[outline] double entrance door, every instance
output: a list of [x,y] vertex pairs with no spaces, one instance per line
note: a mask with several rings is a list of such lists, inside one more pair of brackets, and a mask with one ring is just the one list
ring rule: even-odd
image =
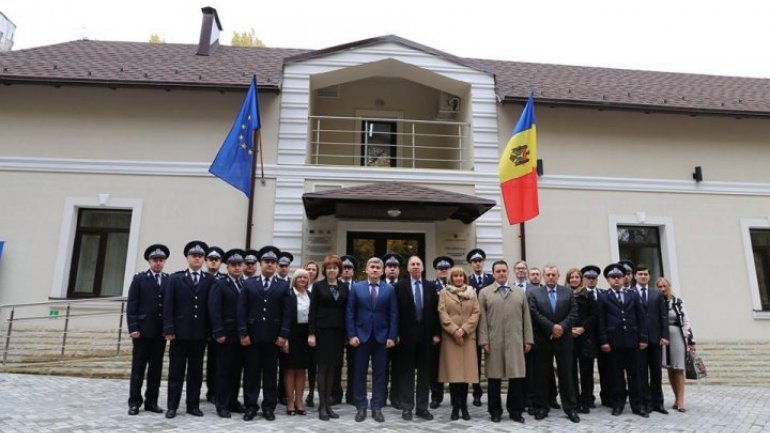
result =
[[406,267],[408,258],[416,255],[425,260],[425,233],[369,232],[348,232],[346,252],[356,258],[358,264],[355,279],[360,280],[366,279],[366,262],[370,257],[381,257],[387,253],[398,253],[403,259],[400,276],[403,277],[407,275]]

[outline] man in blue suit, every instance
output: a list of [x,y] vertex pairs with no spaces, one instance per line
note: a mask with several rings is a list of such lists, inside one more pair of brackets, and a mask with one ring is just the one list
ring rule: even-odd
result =
[[346,330],[350,345],[355,347],[354,397],[357,410],[355,421],[360,422],[366,418],[367,401],[366,390],[366,378],[370,356],[372,365],[372,396],[371,403],[372,417],[378,422],[385,422],[381,409],[385,403],[386,386],[385,381],[387,349],[394,347],[398,332],[398,307],[394,287],[380,279],[383,272],[383,261],[376,257],[371,257],[366,264],[367,280],[353,284],[349,294],[346,315]]
[[610,376],[609,382],[613,387],[611,394],[612,415],[617,416],[621,414],[625,405],[625,387],[627,378],[630,403],[634,414],[647,418],[648,414],[644,408],[638,367],[639,351],[647,348],[648,336],[646,315],[638,294],[633,290],[622,291],[625,272],[622,264],[610,264],[602,271],[610,286],[610,290],[599,295],[597,303],[599,314],[598,339],[601,351],[608,354],[608,372]]
[[245,421],[253,420],[257,413],[258,407],[257,401],[262,387],[264,391],[262,406],[262,413],[264,418],[269,421],[275,420],[274,410],[277,404],[277,366],[279,350],[286,351],[291,319],[291,302],[288,283],[276,277],[276,266],[280,251],[275,246],[266,246],[258,251],[261,274],[249,279],[245,280],[242,291],[238,299],[237,314],[238,329],[241,345],[245,346],[244,357],[244,401],[246,408],[244,416]]

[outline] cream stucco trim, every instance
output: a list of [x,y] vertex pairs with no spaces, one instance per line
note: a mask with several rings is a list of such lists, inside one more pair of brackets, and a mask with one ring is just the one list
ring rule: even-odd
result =
[[123,291],[122,295],[127,296],[129,286],[135,271],[136,258],[138,253],[138,245],[141,223],[143,199],[111,198],[108,193],[90,197],[67,197],[65,200],[53,275],[53,281],[50,293],[50,298],[66,298],[70,270],[72,262],[72,258],[77,221],[78,209],[83,208],[116,209],[130,209],[132,212],[124,277]]
[[613,262],[620,260],[617,233],[617,225],[630,225],[639,226],[658,227],[660,232],[662,264],[664,273],[671,283],[676,293],[681,294],[681,288],[678,273],[678,263],[674,230],[673,218],[669,217],[655,216],[649,216],[644,210],[640,210],[631,215],[623,215],[611,214],[608,216],[609,222],[608,226],[609,234],[611,258]]
[[753,249],[749,230],[755,228],[766,229],[770,228],[770,215],[766,218],[741,218],[740,222],[745,261],[747,268],[749,286],[752,303],[753,315],[755,319],[770,319],[770,311],[763,311],[761,301],[760,292],[754,260]]

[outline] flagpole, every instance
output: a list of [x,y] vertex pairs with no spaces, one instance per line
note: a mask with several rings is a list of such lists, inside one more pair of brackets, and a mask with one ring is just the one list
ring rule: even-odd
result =
[[526,261],[526,239],[525,224],[526,223],[522,222],[519,224],[520,234],[520,244],[521,256],[521,260]]
[[[256,176],[256,156],[257,148],[256,144],[261,136],[259,132],[261,128],[254,131],[254,141],[255,145],[252,153],[250,175],[250,192],[248,198],[247,226],[246,229],[246,240],[245,244],[247,249],[251,248],[252,231],[253,223],[254,203],[255,187],[254,183]],[[261,141],[260,143],[259,150],[261,159]]]

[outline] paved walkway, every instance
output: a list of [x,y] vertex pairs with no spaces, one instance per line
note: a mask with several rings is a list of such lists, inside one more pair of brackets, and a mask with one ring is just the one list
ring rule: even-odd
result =
[[[138,416],[127,416],[128,380],[94,379],[10,374],[0,374],[0,433],[107,432],[195,432],[226,433],[267,431],[286,432],[352,433],[374,430],[384,432],[394,431],[447,432],[468,430],[488,433],[518,431],[559,432],[697,432],[701,433],[724,432],[770,432],[770,387],[760,388],[696,385],[688,386],[688,413],[671,412],[668,416],[653,413],[648,420],[632,415],[628,409],[620,418],[611,416],[608,409],[600,408],[587,415],[581,415],[581,424],[573,424],[558,410],[541,422],[525,415],[527,424],[521,425],[507,419],[498,424],[490,422],[484,406],[480,408],[471,407],[472,421],[450,421],[446,402],[432,413],[437,417],[432,421],[401,421],[400,411],[389,408],[384,410],[386,423],[378,424],[369,417],[365,422],[357,423],[353,421],[354,409],[349,406],[336,406],[341,419],[329,422],[320,422],[312,408],[305,417],[283,415],[279,405],[275,422],[269,422],[259,417],[248,423],[239,418],[223,419],[217,417],[213,405],[202,403],[204,417],[199,418],[181,413],[174,419],[168,420],[162,415],[142,411]],[[671,391],[665,388],[667,407],[672,400]],[[165,389],[161,389],[161,402],[165,401]]]

